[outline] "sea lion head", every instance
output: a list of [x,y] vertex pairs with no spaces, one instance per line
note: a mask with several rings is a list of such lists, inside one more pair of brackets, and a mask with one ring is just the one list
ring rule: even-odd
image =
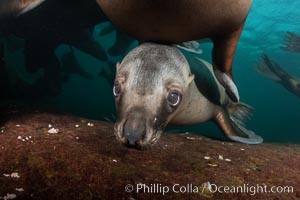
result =
[[118,140],[123,144],[140,149],[151,145],[157,142],[161,135],[165,126],[176,113],[184,100],[184,95],[189,85],[194,77],[191,73],[186,60],[179,50],[172,46],[149,43],[145,43],[137,47],[127,54],[127,55],[120,64],[117,64],[117,71],[113,89],[118,115],[115,125],[114,132]]

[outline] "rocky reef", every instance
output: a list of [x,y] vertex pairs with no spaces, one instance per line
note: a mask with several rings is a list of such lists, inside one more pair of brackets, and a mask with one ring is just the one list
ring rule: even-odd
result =
[[[127,148],[119,144],[113,136],[113,123],[90,120],[60,113],[43,112],[33,109],[22,111],[17,109],[1,112],[0,147],[0,199],[127,199],[300,199],[300,145],[292,144],[274,144],[248,145],[214,140],[201,136],[186,134],[165,134],[155,146],[143,151]],[[238,187],[244,191],[232,191]],[[220,191],[213,192],[217,185]],[[266,191],[261,190],[264,186]],[[284,186],[292,186],[288,188]]]

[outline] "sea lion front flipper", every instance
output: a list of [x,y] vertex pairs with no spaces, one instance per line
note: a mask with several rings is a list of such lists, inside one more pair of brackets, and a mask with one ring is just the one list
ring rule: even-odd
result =
[[240,121],[235,119],[237,116],[234,117],[229,115],[229,112],[228,112],[220,106],[216,106],[215,117],[215,121],[227,136],[229,138],[234,141],[249,144],[259,144],[263,142],[263,140],[260,136],[256,135],[253,131],[249,130],[247,130],[244,126],[243,128],[243,123],[240,123]]
[[216,77],[221,84],[225,89],[227,94],[230,98],[231,100],[235,102],[239,102],[239,93],[237,87],[233,81],[227,74],[222,72],[216,68],[214,66],[214,73]]
[[199,42],[195,41],[187,41],[189,42],[184,42],[179,44],[173,45],[180,49],[182,49],[189,52],[197,54],[202,54],[203,52],[203,51],[200,47],[200,46]]
[[240,25],[237,29],[226,36],[222,35],[220,36],[216,36],[212,38],[214,45],[213,51],[212,54],[213,62],[213,66],[216,77],[226,90],[227,94],[228,94],[232,101],[237,102],[239,101],[239,96],[237,88],[233,81],[232,70],[232,64],[236,49],[244,24]]

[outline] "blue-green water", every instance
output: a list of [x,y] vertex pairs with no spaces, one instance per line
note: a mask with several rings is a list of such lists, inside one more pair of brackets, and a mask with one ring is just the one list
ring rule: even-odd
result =
[[[268,142],[283,142],[300,143],[300,98],[288,91],[281,85],[263,76],[256,71],[255,67],[258,63],[262,53],[265,53],[277,63],[286,71],[293,76],[300,78],[300,53],[293,53],[279,49],[284,46],[283,39],[288,31],[293,32],[300,35],[300,1],[294,0],[270,0],[262,1],[254,0],[253,5],[248,18],[236,52],[234,63],[234,77],[239,90],[242,101],[254,107],[255,111],[251,119],[247,124],[247,128],[253,130],[260,135]],[[69,79],[63,86],[62,94],[56,97],[50,97],[37,101],[38,104],[50,106],[54,109],[75,114],[81,116],[94,119],[103,119],[106,117],[113,120],[116,114],[114,100],[110,86],[105,78],[97,76],[101,69],[109,69],[108,64],[97,59],[87,54],[75,49],[75,54],[81,66],[87,71],[94,75],[95,80],[87,80],[82,78],[77,75],[70,75]],[[30,74],[25,70],[22,61],[22,52],[18,51],[8,56],[12,67],[23,77],[30,80],[34,80],[41,72]],[[207,123],[205,124],[189,127],[180,127],[181,132],[190,131],[201,133],[209,136],[221,138],[223,134],[219,130],[214,123]],[[112,46],[115,41],[115,32],[105,36],[99,36],[99,33],[106,24],[100,24],[95,27],[93,37],[107,50]],[[199,56],[211,62],[211,43],[202,43],[203,54]],[[62,45],[55,51],[59,58],[67,47]],[[110,56],[109,59],[115,61],[120,61],[125,54],[117,57]],[[130,47],[132,48],[138,43],[136,42]],[[178,130],[177,127],[169,130]]]

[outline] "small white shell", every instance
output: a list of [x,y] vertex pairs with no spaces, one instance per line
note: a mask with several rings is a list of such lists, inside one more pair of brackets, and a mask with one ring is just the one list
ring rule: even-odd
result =
[[55,134],[59,132],[59,129],[52,128],[48,130],[48,133]]
[[219,160],[223,160],[224,159],[222,155],[219,155],[218,158]]

